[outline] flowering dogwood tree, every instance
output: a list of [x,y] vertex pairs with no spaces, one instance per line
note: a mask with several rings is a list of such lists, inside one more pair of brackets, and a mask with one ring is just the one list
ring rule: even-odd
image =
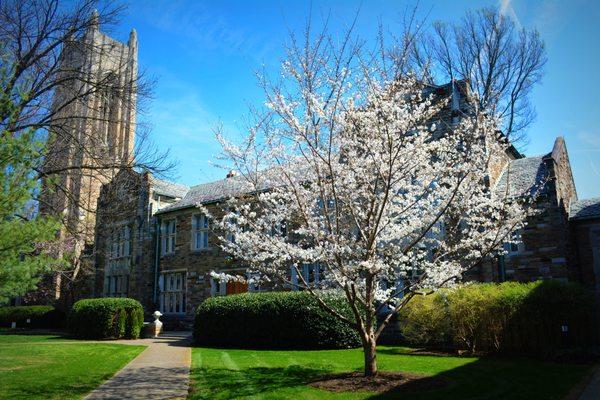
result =
[[[237,170],[248,195],[228,200],[226,215],[218,224],[223,229],[224,249],[249,266],[249,276],[282,282],[311,293],[323,307],[359,331],[364,349],[365,376],[377,375],[376,342],[389,321],[416,295],[428,293],[459,280],[465,272],[479,265],[500,248],[514,230],[522,226],[525,214],[522,202],[510,202],[495,194],[489,184],[490,165],[503,157],[506,145],[498,137],[496,122],[472,107],[464,108],[459,118],[444,117],[451,99],[434,95],[416,76],[398,66],[397,52],[379,51],[378,56],[363,54],[361,45],[347,38],[339,44],[321,34],[312,41],[308,33],[303,46],[292,40],[278,83],[262,80],[267,96],[266,109],[251,127],[243,143],[234,144],[217,132],[231,166]],[[321,289],[335,289],[345,294],[355,318],[345,318],[325,303]],[[311,266],[317,280],[301,272],[306,264]],[[222,279],[244,279],[222,275]]]

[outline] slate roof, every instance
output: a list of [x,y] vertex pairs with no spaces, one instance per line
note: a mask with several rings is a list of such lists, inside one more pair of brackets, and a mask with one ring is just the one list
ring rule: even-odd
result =
[[590,199],[586,199],[571,202],[570,206],[569,215],[569,219],[579,219],[600,218],[600,198],[594,198]]
[[[512,160],[504,170],[493,191],[499,196],[503,196],[506,194],[511,198],[538,194],[545,189],[544,183],[548,176],[548,169],[544,161],[544,157],[529,157]],[[508,185],[508,193],[507,190],[507,183]]]
[[182,198],[189,192],[190,188],[184,185],[162,180],[156,178],[152,178],[152,183],[154,192],[158,194],[176,198]]
[[[218,201],[227,199],[245,194],[254,191],[253,187],[247,180],[240,176],[235,176],[228,178],[203,184],[192,186],[184,197],[179,201],[162,209],[156,213],[164,213],[172,211],[196,206],[198,205],[212,203]],[[268,189],[266,185],[264,189]]]

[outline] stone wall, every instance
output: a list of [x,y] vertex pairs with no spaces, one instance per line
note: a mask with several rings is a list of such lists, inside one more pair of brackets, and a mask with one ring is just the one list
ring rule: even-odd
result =
[[555,179],[557,198],[558,202],[566,212],[568,212],[571,201],[577,200],[577,195],[574,181],[572,173],[568,154],[565,142],[562,137],[558,137],[555,142],[549,158],[553,161],[554,181]]
[[548,194],[540,196],[535,205],[536,215],[528,218],[527,224],[523,229],[521,234],[523,245],[519,251],[505,256],[505,276],[507,280],[526,281],[531,281],[539,279],[567,279],[571,277],[567,263],[568,255],[568,245],[567,220],[563,210],[557,203],[556,195],[552,191]]
[[[135,82],[137,78],[137,41],[135,30],[131,33],[128,43],[121,43],[103,34],[96,25],[91,25],[83,38],[67,43],[61,55],[61,62],[67,83],[56,89],[52,106],[56,113],[56,119],[65,122],[52,127],[44,167],[50,179],[44,179],[40,207],[40,212],[65,218],[65,236],[75,238],[79,245],[76,249],[77,256],[87,246],[93,245],[97,201],[103,184],[107,183],[119,172],[117,167],[129,163],[133,154],[135,130],[136,102]],[[55,190],[56,182],[62,190]],[[80,93],[90,93],[84,97]]]
[[[176,228],[175,251],[171,254],[161,254],[159,259],[160,273],[166,273],[176,271],[186,271],[186,315],[192,315],[196,307],[205,299],[211,296],[211,284],[210,271],[238,270],[241,266],[232,259],[219,245],[219,233],[213,226],[209,227],[208,249],[192,250],[192,216],[201,214],[198,208],[188,208],[160,214],[161,222],[172,220],[176,220]],[[214,218],[221,218],[223,214],[219,203],[205,206]]]
[[[155,262],[154,253],[156,245],[155,236],[155,225],[151,205],[152,204],[150,178],[148,173],[140,174],[130,170],[122,170],[111,183],[103,186],[98,202],[98,207],[96,223],[96,243],[95,250],[96,270],[94,286],[94,297],[101,297],[105,295],[105,279],[107,275],[121,274],[129,276],[129,286],[127,296],[139,300],[148,314],[157,309],[154,300]],[[129,255],[118,260],[119,267],[111,269],[109,263],[111,241],[117,230],[128,227],[131,233],[130,238]]]
[[572,259],[575,264],[575,270],[578,279],[583,285],[596,292],[600,298],[600,218],[592,218],[594,219],[576,220],[570,220],[573,250],[573,255]]

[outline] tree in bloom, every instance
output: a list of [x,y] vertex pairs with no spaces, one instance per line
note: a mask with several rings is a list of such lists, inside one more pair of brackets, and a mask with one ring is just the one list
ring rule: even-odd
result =
[[[254,114],[257,118],[241,144],[228,141],[221,131],[216,132],[230,166],[236,169],[248,195],[228,200],[225,216],[217,223],[223,230],[223,246],[233,257],[248,265],[251,279],[277,281],[311,293],[324,309],[356,328],[362,341],[366,376],[377,375],[376,342],[389,321],[416,295],[426,294],[460,280],[464,274],[498,252],[511,233],[522,226],[526,212],[524,201],[510,201],[494,193],[489,184],[490,165],[503,158],[507,144],[498,137],[497,121],[478,111],[476,105],[463,107],[459,117],[443,117],[453,99],[435,95],[418,77],[409,60],[396,46],[369,53],[348,35],[341,41],[333,40],[323,32],[312,39],[308,29],[302,45],[293,36],[279,81],[261,80],[267,99],[265,109]],[[353,312],[354,318],[343,317],[323,301],[323,288],[343,292]]]

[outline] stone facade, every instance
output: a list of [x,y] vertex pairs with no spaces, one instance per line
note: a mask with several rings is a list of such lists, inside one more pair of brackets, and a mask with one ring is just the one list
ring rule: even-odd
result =
[[[243,266],[220,248],[219,235],[209,220],[204,220],[198,205],[205,207],[214,218],[221,218],[226,199],[243,195],[248,192],[241,179],[233,177],[188,188],[155,179],[148,174],[140,174],[130,171],[122,171],[111,183],[104,186],[99,200],[96,243],[96,295],[126,295],[141,300],[149,313],[158,308],[168,320],[191,321],[194,309],[207,297],[260,289],[234,283],[222,284],[210,276],[211,271],[244,273]],[[512,197],[532,193],[536,195],[536,213],[528,220],[525,228],[517,233],[521,239],[519,243],[507,246],[508,254],[486,263],[469,275],[469,279],[488,281],[554,279],[593,282],[600,269],[597,260],[600,218],[576,225],[565,206],[578,204],[570,172],[564,141],[559,138],[552,152],[542,157],[515,158],[513,153],[505,155],[507,161],[501,173],[490,171],[490,180],[496,183],[493,189]],[[128,275],[127,292],[111,286],[110,277]],[[125,226],[129,229],[128,244],[121,247],[122,239]],[[279,291],[287,288],[275,285]]]
[[600,298],[600,198],[572,202],[570,212],[570,227],[571,243],[570,263],[574,265],[574,270],[577,280],[581,282],[591,290],[595,291],[598,298]]
[[492,281],[514,280],[523,282],[536,280],[553,279],[565,280],[576,278],[573,268],[569,263],[570,248],[569,243],[568,205],[577,198],[565,143],[562,138],[557,138],[552,152],[544,156],[513,159],[506,164],[502,173],[496,180],[494,188],[498,195],[516,199],[524,195],[533,195],[536,199],[533,205],[534,213],[528,218],[526,226],[517,233],[517,243],[505,245],[506,254],[484,264],[472,277],[477,280]]
[[51,128],[48,150],[45,160],[44,170],[51,178],[44,180],[40,208],[41,212],[64,217],[69,235],[76,237],[79,246],[76,250],[81,251],[84,245],[92,245],[94,241],[95,211],[101,187],[112,179],[118,171],[117,167],[111,169],[104,166],[128,164],[133,154],[135,135],[137,63],[137,39],[135,29],[131,32],[128,43],[121,43],[101,33],[97,24],[92,24],[83,37],[66,44],[61,55],[61,69],[73,76],[57,88],[52,107],[57,119],[68,116],[66,124],[57,124]]
[[[199,205],[205,206],[216,219],[222,216],[224,202],[231,197],[243,196],[248,190],[240,179],[230,175],[226,179],[189,187],[159,180],[146,173],[123,169],[117,173],[112,170],[109,179],[95,176],[87,177],[67,172],[60,176],[83,198],[90,210],[97,211],[96,215],[75,208],[64,196],[55,195],[47,202],[64,214],[73,215],[74,224],[81,224],[87,237],[93,232],[95,270],[93,296],[128,296],[140,300],[149,314],[157,309],[165,314],[166,319],[190,320],[197,305],[210,296],[223,295],[261,289],[237,283],[224,284],[211,277],[211,271],[244,272],[243,266],[220,248],[219,234],[200,213]],[[488,186],[498,194],[516,199],[525,194],[537,194],[537,214],[531,217],[522,232],[517,232],[522,241],[507,248],[508,254],[488,262],[469,275],[469,279],[488,281],[552,279],[572,279],[582,281],[598,290],[600,268],[600,205],[598,215],[583,219],[574,218],[569,212],[578,203],[565,142],[558,138],[551,153],[541,157],[525,158],[511,146],[506,152],[498,152],[497,142],[487,144],[491,157],[487,180]],[[85,54],[65,57],[71,63],[77,60],[78,69],[91,65],[100,73],[115,71],[115,65],[126,65],[125,74],[137,74],[137,44],[134,32],[127,45],[117,43],[94,28],[84,40],[112,45],[112,49],[102,59],[85,59]],[[94,126],[83,120],[82,125],[72,129],[97,130],[107,133],[112,146],[107,153],[113,157],[125,157],[134,144],[134,110],[114,103],[115,111],[128,116],[126,123],[116,126]],[[426,87],[425,92],[451,99],[439,115],[440,136],[446,124],[455,123],[463,112],[469,112],[467,84],[452,81],[449,85]],[[59,166],[82,161],[83,148],[67,143],[53,143],[48,162]],[[84,143],[85,149],[94,148],[95,143]],[[270,289],[288,289],[275,283]]]
[[187,190],[184,186],[171,184],[155,179],[148,173],[138,173],[131,170],[121,170],[111,183],[103,186],[98,201],[94,252],[95,260],[94,297],[123,296],[136,298],[143,304],[146,310],[154,310],[157,296],[158,266],[156,256],[158,243],[157,224],[154,214],[162,208],[172,204],[181,199]]

